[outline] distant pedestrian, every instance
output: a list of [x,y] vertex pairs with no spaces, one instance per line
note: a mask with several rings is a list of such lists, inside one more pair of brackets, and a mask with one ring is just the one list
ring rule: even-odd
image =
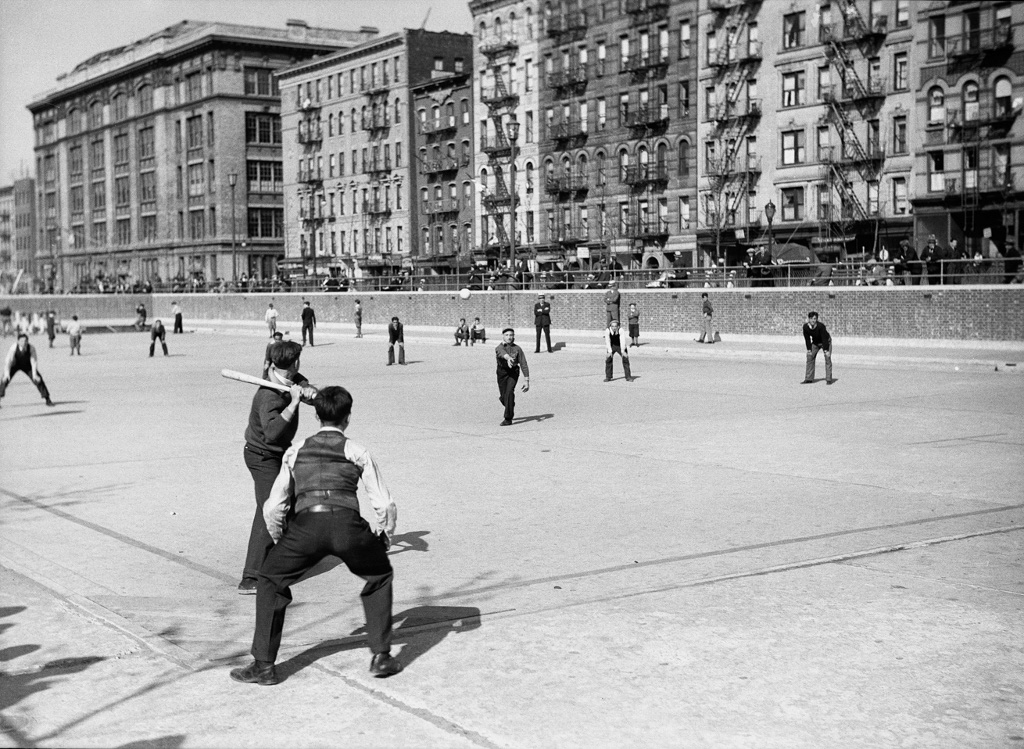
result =
[[69,341],[71,350],[70,355],[74,355],[77,352],[81,357],[81,342],[84,330],[84,326],[80,323],[77,315],[72,315],[72,320],[67,326],[67,332],[69,335]]
[[273,338],[276,328],[278,313],[274,307],[273,303],[270,303],[265,314],[265,321],[268,328],[270,338]]
[[166,330],[160,319],[156,319],[151,327],[151,341],[149,349],[149,357],[153,357],[155,352],[155,346],[158,339],[161,345],[164,356],[169,356],[168,348],[166,344]]
[[0,399],[2,399],[14,374],[20,371],[26,374],[36,386],[40,394],[44,399],[47,406],[54,406],[46,385],[38,369],[36,352],[25,333],[20,333],[8,352],[4,364],[3,371],[0,375]]
[[550,303],[545,299],[545,295],[542,293],[538,295],[538,300],[534,306],[536,337],[536,342],[535,353],[540,353],[541,336],[543,332],[546,340],[547,349],[550,354],[553,351],[551,343],[550,331],[551,317],[550,318],[551,307]]
[[640,315],[636,303],[630,303],[627,311],[628,329],[628,333],[631,340],[630,346],[634,346],[639,347],[639,325]]
[[45,322],[46,330],[50,348],[54,348],[54,341],[56,337],[57,327],[56,311],[52,309],[46,312]]
[[465,318],[460,318],[459,323],[454,333],[455,339],[455,346],[461,346],[464,341],[468,348],[470,344],[470,330],[466,322]]
[[816,358],[819,350],[824,354],[826,373],[826,382],[829,386],[834,383],[832,365],[832,339],[824,324],[819,322],[817,312],[811,310],[808,314],[808,321],[803,326],[803,335],[807,351],[805,377],[801,384],[810,384],[814,383]]
[[361,331],[363,314],[360,300],[356,299],[354,303],[354,321],[356,329],[356,338],[363,338]]
[[504,418],[500,425],[505,426],[511,425],[514,417],[515,405],[515,388],[521,372],[525,379],[522,391],[526,393],[529,389],[529,367],[523,350],[515,342],[515,333],[513,328],[509,327],[502,330],[503,342],[496,347],[497,370],[496,370],[499,399],[504,407]]
[[713,308],[710,302],[708,293],[701,293],[701,328],[700,337],[694,340],[699,343],[704,343],[713,344],[715,340],[713,325]]
[[621,358],[626,381],[633,382],[629,359],[628,346],[623,348],[619,320],[612,320],[604,332],[604,337],[606,353],[605,364],[605,382],[611,381],[613,377],[613,368],[614,354],[618,353]]
[[476,317],[470,331],[470,346],[474,345],[476,341],[486,342],[486,329],[482,324],[480,318]]
[[137,305],[136,310],[137,318],[135,324],[135,328],[140,331],[144,330],[146,324],[147,312],[145,305],[141,302]]
[[271,351],[274,344],[279,341],[283,341],[283,333],[278,331],[274,333],[273,337],[267,344],[265,352],[265,357],[263,365],[262,377],[264,380],[268,379],[269,372],[271,364]]
[[608,284],[608,288],[604,294],[604,301],[606,309],[606,325],[610,325],[611,321],[620,319],[620,305],[621,295],[615,280],[611,280]]
[[395,364],[395,347],[398,346],[398,363],[405,366],[404,333],[404,327],[397,316],[393,316],[388,327],[389,342],[387,367]]
[[183,333],[183,317],[181,308],[176,301],[172,303],[171,310],[174,317],[174,321],[173,334],[178,334]]
[[313,310],[309,301],[305,301],[301,315],[302,325],[302,330],[303,346],[305,346],[307,333],[308,332],[310,348],[314,346],[313,335],[314,328],[316,327],[316,320],[315,311]]
[[12,310],[9,305],[5,305],[0,310],[0,331],[4,337],[14,332],[12,321]]

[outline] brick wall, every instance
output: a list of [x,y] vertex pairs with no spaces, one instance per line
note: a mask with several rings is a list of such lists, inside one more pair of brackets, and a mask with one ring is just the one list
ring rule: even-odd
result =
[[[998,341],[1024,341],[1024,286],[880,287],[874,288],[708,289],[715,311],[716,327],[723,333],[791,336],[813,308],[834,334],[863,337]],[[151,317],[168,318],[172,300],[180,301],[187,326],[203,320],[261,320],[271,300],[284,320],[298,320],[304,298],[311,301],[320,323],[351,323],[354,299],[362,300],[364,324],[386,324],[394,314],[409,326],[454,326],[461,316],[471,323],[477,315],[490,332],[508,324],[521,328],[532,328],[536,292],[476,292],[466,301],[453,292],[361,293],[328,294],[146,295],[0,296],[0,304],[25,311],[56,309],[63,319],[76,312],[82,319],[134,319],[134,307],[142,299]],[[702,289],[628,290],[622,291],[623,306],[634,300],[641,311],[641,330],[649,332],[696,331]],[[599,329],[605,322],[603,291],[545,291],[551,306],[554,329]]]

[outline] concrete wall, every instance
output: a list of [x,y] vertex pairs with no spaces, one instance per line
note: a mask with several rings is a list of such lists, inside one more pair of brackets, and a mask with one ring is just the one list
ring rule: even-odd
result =
[[[931,286],[874,288],[708,289],[718,329],[723,333],[793,336],[813,308],[834,334],[863,337],[995,341],[1024,341],[1024,286]],[[304,298],[311,301],[320,323],[351,323],[354,299],[361,299],[365,324],[386,324],[394,314],[409,326],[454,326],[461,316],[471,322],[477,315],[492,335],[503,325],[531,328],[537,292],[476,292],[466,301],[453,292],[394,292],[319,294],[258,294],[14,296],[0,298],[0,304],[25,311],[56,309],[63,319],[76,312],[82,319],[134,319],[135,305],[142,300],[151,318],[169,319],[171,302],[177,300],[183,309],[186,327],[207,320],[236,320],[261,321],[269,302],[273,302],[283,320],[298,320]],[[641,310],[641,330],[648,332],[696,331],[702,289],[626,290],[622,294],[624,305],[633,300]],[[605,322],[603,291],[545,291],[551,306],[554,329],[599,329]]]

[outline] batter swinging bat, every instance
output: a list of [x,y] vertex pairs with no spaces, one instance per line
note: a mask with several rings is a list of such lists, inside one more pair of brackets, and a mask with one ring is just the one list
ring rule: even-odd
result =
[[284,392],[289,392],[290,388],[282,384],[270,381],[241,372],[227,369],[222,369],[221,373],[223,377],[234,380],[277,390]]

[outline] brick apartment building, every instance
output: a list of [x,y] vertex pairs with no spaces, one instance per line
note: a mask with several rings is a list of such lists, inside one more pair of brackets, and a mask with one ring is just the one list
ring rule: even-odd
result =
[[26,277],[36,286],[42,286],[37,255],[37,244],[35,202],[35,180],[29,176],[14,180],[14,264],[16,270],[23,271]]
[[272,73],[299,60],[354,46],[378,35],[373,27],[352,31],[312,28],[302,21],[289,21],[285,29],[185,20],[131,44],[97,54],[58,79],[58,86],[30,103],[35,128],[38,252],[45,261],[51,289],[92,288],[99,277],[107,285],[175,278],[194,282],[250,273],[268,278],[284,253],[280,99]]
[[[331,55],[292,66],[276,75],[281,89],[287,255],[313,272],[354,277],[391,275],[414,266],[427,267],[465,252],[474,242],[460,203],[457,210],[432,211],[449,205],[451,184],[456,184],[456,198],[469,176],[469,148],[463,141],[467,128],[460,109],[454,130],[441,126],[463,101],[472,60],[472,41],[469,35],[406,29]],[[433,201],[440,186],[442,205],[422,203],[423,187]],[[433,94],[439,96],[437,111],[423,102]],[[463,92],[458,103],[447,98],[458,89]],[[441,217],[447,218],[439,235],[435,230]]]

